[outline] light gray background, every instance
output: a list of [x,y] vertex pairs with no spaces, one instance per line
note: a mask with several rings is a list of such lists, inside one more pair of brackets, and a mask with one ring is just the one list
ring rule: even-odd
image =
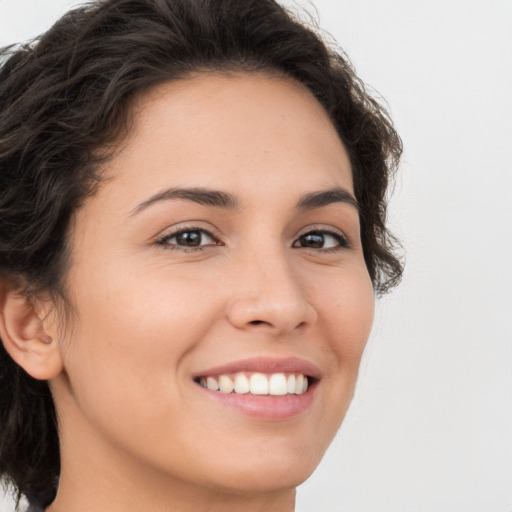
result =
[[[386,98],[406,149],[392,205],[391,222],[407,249],[407,268],[401,288],[379,302],[374,330],[363,362],[357,393],[343,427],[314,476],[299,489],[297,512],[512,512],[512,52],[512,0],[314,0],[321,24],[344,46],[361,77]],[[74,3],[67,0],[0,0],[0,45],[29,38],[44,30]],[[12,505],[4,501],[1,511],[12,511]],[[315,12],[311,4],[301,0],[311,12]]]

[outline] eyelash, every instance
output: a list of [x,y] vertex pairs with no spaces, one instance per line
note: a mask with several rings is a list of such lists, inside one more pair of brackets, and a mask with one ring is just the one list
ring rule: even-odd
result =
[[338,245],[334,247],[326,248],[321,248],[317,249],[313,248],[303,247],[304,249],[308,249],[314,251],[320,251],[324,253],[331,253],[336,252],[350,248],[350,243],[348,239],[342,234],[340,232],[323,228],[310,228],[309,230],[299,235],[292,245],[294,248],[296,243],[303,237],[310,235],[319,235],[325,238],[326,235],[332,237],[337,241]]
[[[206,234],[216,242],[215,245],[219,245],[220,242],[217,236],[207,229],[194,226],[180,228],[179,230],[165,235],[156,240],[157,245],[161,246],[167,250],[177,250],[185,252],[194,252],[203,251],[205,246],[199,246],[193,247],[181,246],[177,244],[169,244],[168,242],[172,239],[182,234],[192,232],[198,232],[202,234]],[[213,244],[208,244],[209,247]]]
[[[194,226],[181,228],[177,231],[164,235],[156,240],[156,244],[167,250],[177,250],[185,252],[196,252],[203,251],[205,247],[217,246],[221,244],[219,237],[207,229]],[[304,249],[308,249],[315,252],[320,251],[324,253],[330,253],[339,251],[350,248],[350,243],[348,239],[339,232],[323,228],[313,228],[299,235],[292,245],[292,247],[299,248],[295,244],[303,237],[310,235],[332,236],[338,243],[337,247],[323,248],[315,248],[301,247]],[[176,244],[169,244],[169,241],[185,233],[196,232],[209,236],[216,243],[193,247],[189,247]]]

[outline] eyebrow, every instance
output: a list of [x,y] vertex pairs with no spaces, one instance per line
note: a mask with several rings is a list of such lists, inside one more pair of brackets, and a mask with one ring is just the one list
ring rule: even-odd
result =
[[[239,200],[233,195],[226,192],[204,188],[170,188],[159,192],[137,206],[132,210],[131,215],[137,214],[157,202],[178,199],[188,200],[203,205],[216,207],[233,210],[239,210],[241,207]],[[340,187],[336,187],[327,190],[309,193],[300,198],[296,206],[297,209],[305,211],[326,206],[333,203],[344,203],[353,207],[359,212],[359,207],[357,201],[349,191]]]
[[142,203],[132,210],[132,215],[136,214],[157,202],[178,199],[182,199],[192,201],[202,205],[210,206],[228,209],[235,210],[240,208],[239,202],[232,194],[220,191],[203,188],[169,188],[154,195]]
[[309,210],[322,207],[334,203],[345,203],[355,208],[359,213],[359,205],[352,193],[345,189],[340,187],[336,187],[322,191],[310,193],[302,197],[297,204],[297,209],[302,210]]

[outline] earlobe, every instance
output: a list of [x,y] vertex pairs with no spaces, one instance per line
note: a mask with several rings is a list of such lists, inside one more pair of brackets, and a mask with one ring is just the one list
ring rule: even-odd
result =
[[13,360],[35,379],[44,380],[49,380],[54,378],[62,372],[62,361],[60,351],[56,341],[45,331],[44,318],[37,310],[33,302],[29,300],[20,288],[13,283],[5,281],[0,281],[0,337],[7,351]]

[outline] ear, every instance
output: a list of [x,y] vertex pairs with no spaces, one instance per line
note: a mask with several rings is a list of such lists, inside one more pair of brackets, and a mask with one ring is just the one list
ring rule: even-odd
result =
[[61,373],[63,368],[61,356],[57,341],[45,329],[45,323],[49,323],[48,316],[49,307],[38,302],[29,300],[18,284],[8,280],[0,280],[0,337],[6,350],[14,361],[35,379],[44,380],[51,380]]

